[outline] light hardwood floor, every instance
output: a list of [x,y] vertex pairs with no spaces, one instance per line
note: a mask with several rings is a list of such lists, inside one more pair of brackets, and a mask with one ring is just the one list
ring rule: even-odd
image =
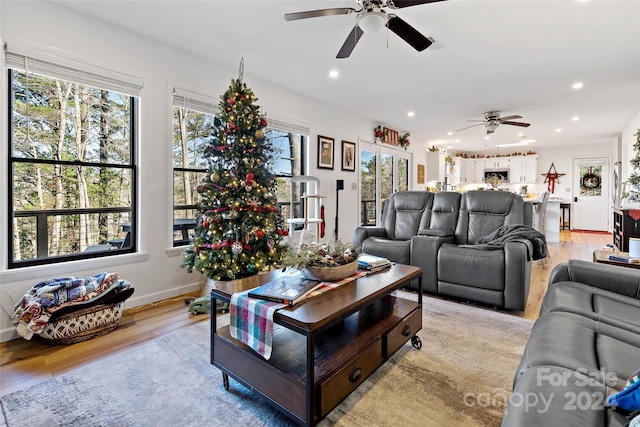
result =
[[[37,384],[81,366],[119,352],[138,343],[153,339],[172,330],[184,327],[195,322],[209,321],[209,315],[189,316],[184,300],[188,295],[146,306],[126,310],[117,329],[108,335],[68,346],[49,346],[35,342],[19,339],[0,344],[0,396]],[[613,237],[609,234],[580,233],[565,231],[560,231],[561,242],[548,244],[550,256],[544,269],[540,261],[534,262],[528,303],[525,311],[512,314],[531,319],[537,318],[543,296],[546,290],[549,275],[554,266],[570,259],[591,260],[593,251],[611,242]],[[0,427],[4,424],[0,412]]]

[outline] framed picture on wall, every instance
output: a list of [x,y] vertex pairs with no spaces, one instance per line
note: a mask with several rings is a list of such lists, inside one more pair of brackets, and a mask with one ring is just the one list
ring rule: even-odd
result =
[[334,139],[324,136],[318,135],[318,158],[317,167],[324,169],[334,169]]
[[343,139],[342,144],[342,170],[347,171],[355,171],[356,157],[356,144],[352,142],[344,141]]

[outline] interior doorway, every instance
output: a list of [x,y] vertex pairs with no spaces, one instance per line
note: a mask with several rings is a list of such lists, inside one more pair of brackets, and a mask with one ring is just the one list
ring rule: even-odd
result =
[[573,190],[572,217],[571,221],[572,229],[596,231],[610,231],[611,212],[610,207],[610,159],[606,157],[595,157],[593,158],[574,158],[573,163]]

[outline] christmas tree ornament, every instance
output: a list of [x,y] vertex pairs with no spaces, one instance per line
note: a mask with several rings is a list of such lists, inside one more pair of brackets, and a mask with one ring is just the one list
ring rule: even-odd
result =
[[232,243],[231,250],[233,253],[233,254],[237,255],[241,253],[243,249],[242,243],[238,241],[236,241]]

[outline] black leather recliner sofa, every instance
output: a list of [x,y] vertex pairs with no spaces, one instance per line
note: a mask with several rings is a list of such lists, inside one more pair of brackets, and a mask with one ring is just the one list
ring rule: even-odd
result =
[[490,234],[505,225],[532,225],[532,209],[520,196],[509,192],[489,191],[472,191],[462,194],[454,192],[433,193],[417,191],[395,192],[385,205],[381,227],[360,226],[355,230],[353,243],[363,252],[385,257],[395,262],[419,266],[423,272],[423,288],[427,292],[452,296],[480,302],[511,310],[523,310],[527,299],[531,275],[532,245],[528,240],[515,240],[507,243],[500,250],[480,250],[469,246],[479,238]]

